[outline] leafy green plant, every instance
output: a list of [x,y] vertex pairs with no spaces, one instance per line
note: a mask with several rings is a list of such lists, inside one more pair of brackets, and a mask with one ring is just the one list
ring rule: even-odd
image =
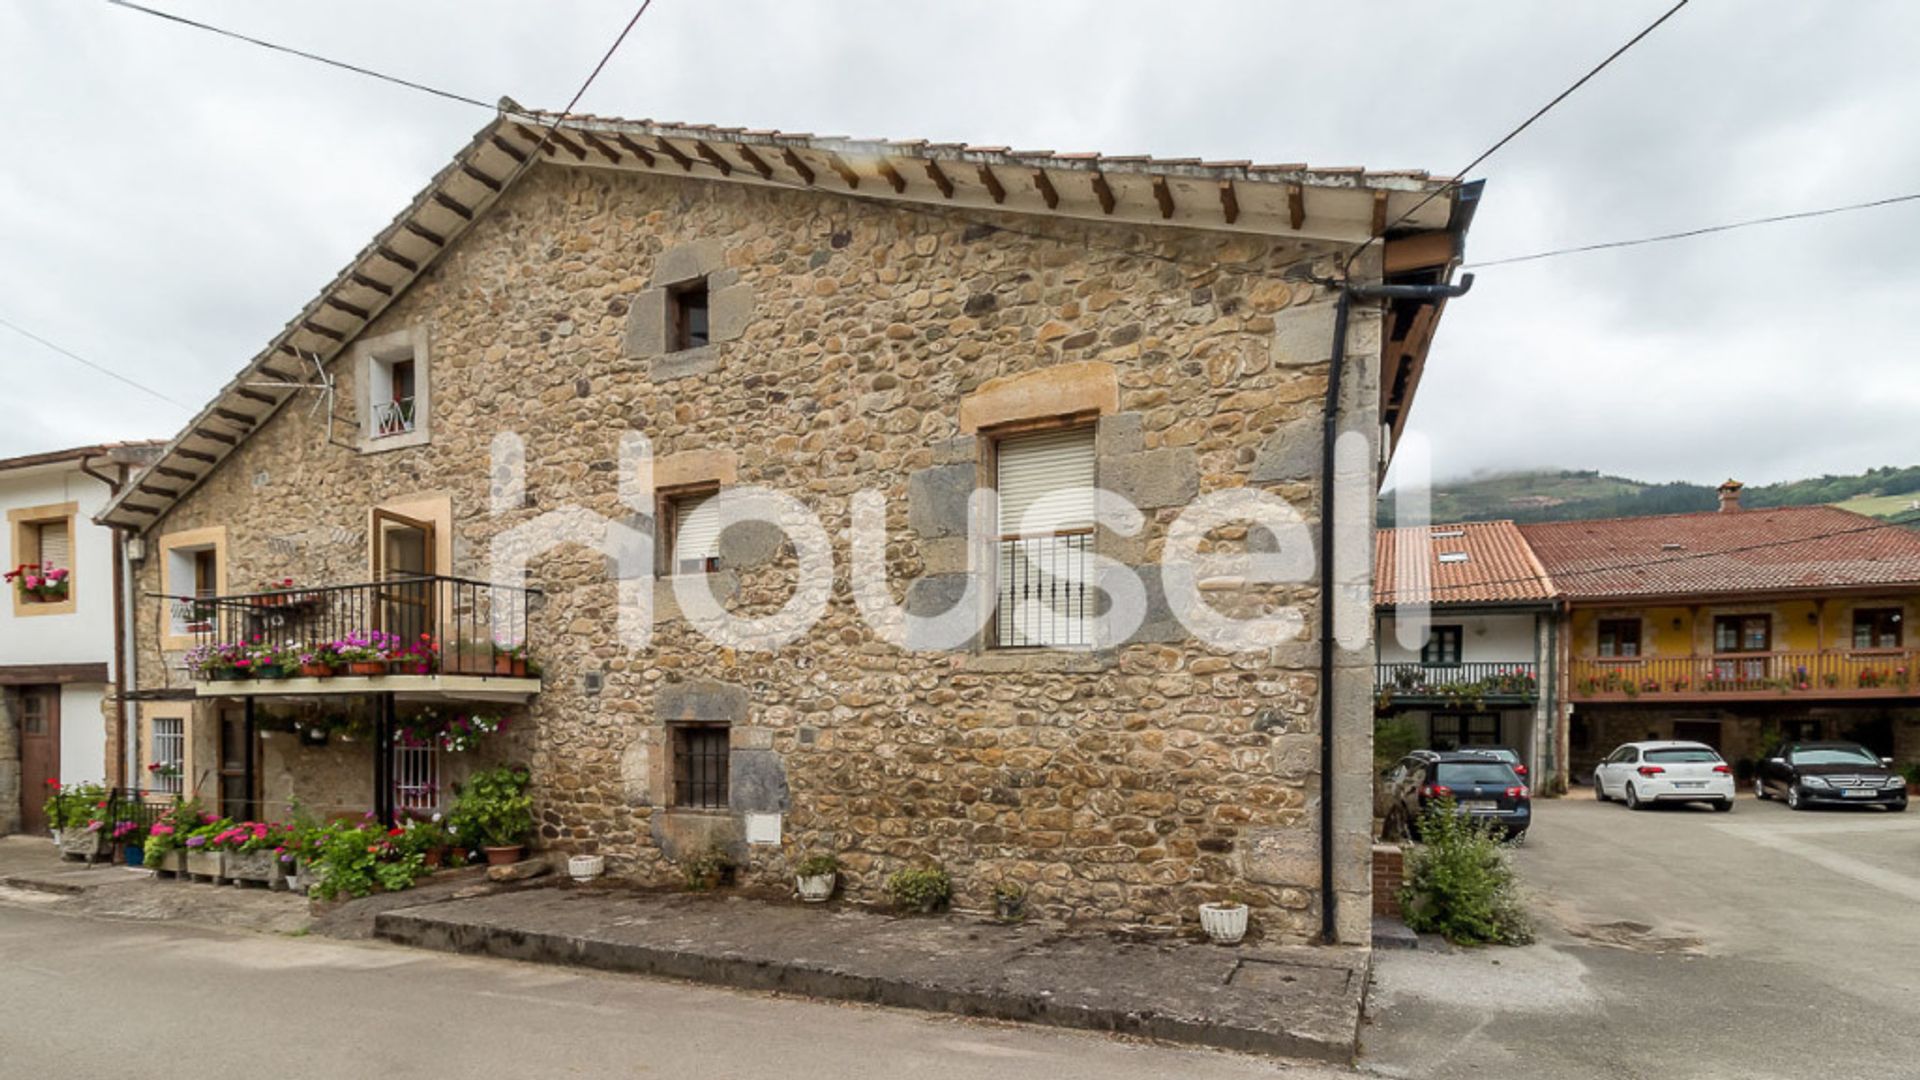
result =
[[1018,881],[1004,880],[994,885],[993,894],[996,916],[1003,922],[1017,922],[1025,918],[1026,889]]
[[735,863],[724,849],[715,845],[683,862],[682,871],[687,887],[695,891],[706,891],[727,883],[735,868]]
[[795,872],[797,877],[817,877],[837,873],[839,869],[837,858],[831,854],[823,853],[816,853],[802,860],[796,867]]
[[377,888],[387,891],[400,891],[408,888],[427,871],[422,852],[405,850],[397,841],[405,834],[401,829],[384,830],[376,823],[369,821],[358,825],[335,824],[322,827],[311,840],[314,867],[318,878],[314,893],[322,900],[332,900],[342,896],[365,897]]
[[49,827],[53,829],[79,828],[106,817],[108,790],[101,784],[79,784],[62,787],[54,781],[48,781],[49,793],[43,807]]
[[887,878],[885,887],[895,907],[902,910],[930,913],[944,906],[951,899],[952,885],[949,875],[939,866],[929,868],[908,868],[896,872]]
[[507,765],[475,774],[464,784],[455,784],[456,802],[447,817],[448,828],[462,843],[487,847],[516,847],[524,845],[533,831],[532,798],[526,793],[531,777],[524,767]]
[[1399,897],[1406,924],[1418,932],[1436,932],[1457,943],[1524,944],[1532,940],[1532,929],[1518,897],[1516,879],[1493,826],[1456,812],[1454,801],[1446,797],[1431,803],[1421,818],[1420,840],[1406,856],[1406,880]]
[[1406,717],[1377,718],[1374,725],[1374,760],[1377,771],[1384,770],[1394,765],[1413,751],[1426,745],[1419,726]]

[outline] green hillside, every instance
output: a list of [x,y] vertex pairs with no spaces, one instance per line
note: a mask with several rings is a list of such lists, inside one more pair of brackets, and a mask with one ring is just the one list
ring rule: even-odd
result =
[[[1717,506],[1716,485],[1679,482],[1651,484],[1588,470],[1531,470],[1437,482],[1433,492],[1432,520],[1437,522],[1508,519],[1525,522],[1665,514],[1712,510]],[[1885,517],[1910,512],[1920,497],[1920,466],[1876,468],[1857,475],[1833,476],[1746,487],[1741,499],[1748,508],[1835,504],[1860,513]],[[1379,502],[1379,521],[1383,526],[1394,523],[1391,493]]]

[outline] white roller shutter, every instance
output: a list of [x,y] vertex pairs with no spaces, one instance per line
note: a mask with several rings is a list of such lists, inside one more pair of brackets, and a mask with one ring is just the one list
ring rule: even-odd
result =
[[1095,519],[1093,489],[1095,481],[1094,433],[1091,427],[1006,438],[997,445],[1000,536],[1046,534],[1092,528]]
[[39,540],[39,558],[42,564],[50,564],[55,568],[72,570],[71,541],[68,526],[65,521],[43,523],[38,526]]
[[675,503],[677,531],[674,546],[673,570],[677,573],[696,573],[705,570],[708,559],[716,557],[721,525],[718,509],[713,503],[717,492],[679,498]]

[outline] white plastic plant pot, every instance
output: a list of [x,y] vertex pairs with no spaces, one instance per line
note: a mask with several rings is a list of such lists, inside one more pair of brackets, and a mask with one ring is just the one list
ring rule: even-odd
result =
[[832,873],[814,876],[796,876],[797,890],[802,901],[812,903],[822,903],[830,899],[835,887],[837,874]]
[[572,855],[568,861],[568,869],[570,877],[577,882],[584,882],[592,880],[602,875],[605,869],[605,860],[603,855]]
[[1202,926],[1210,940],[1218,944],[1236,944],[1245,937],[1249,920],[1249,909],[1245,904],[1207,903],[1198,907]]

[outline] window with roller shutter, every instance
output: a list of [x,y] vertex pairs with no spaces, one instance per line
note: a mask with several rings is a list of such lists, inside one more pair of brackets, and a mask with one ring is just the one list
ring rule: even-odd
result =
[[1095,461],[1093,428],[1085,427],[1006,437],[996,444],[996,488],[999,499],[997,558],[998,582],[994,640],[997,647],[1087,646],[1091,613],[1087,580],[1095,520]]
[[721,531],[720,519],[714,501],[719,493],[716,489],[667,496],[663,501],[670,542],[666,567],[670,574],[696,574],[712,572],[718,569],[718,543]]

